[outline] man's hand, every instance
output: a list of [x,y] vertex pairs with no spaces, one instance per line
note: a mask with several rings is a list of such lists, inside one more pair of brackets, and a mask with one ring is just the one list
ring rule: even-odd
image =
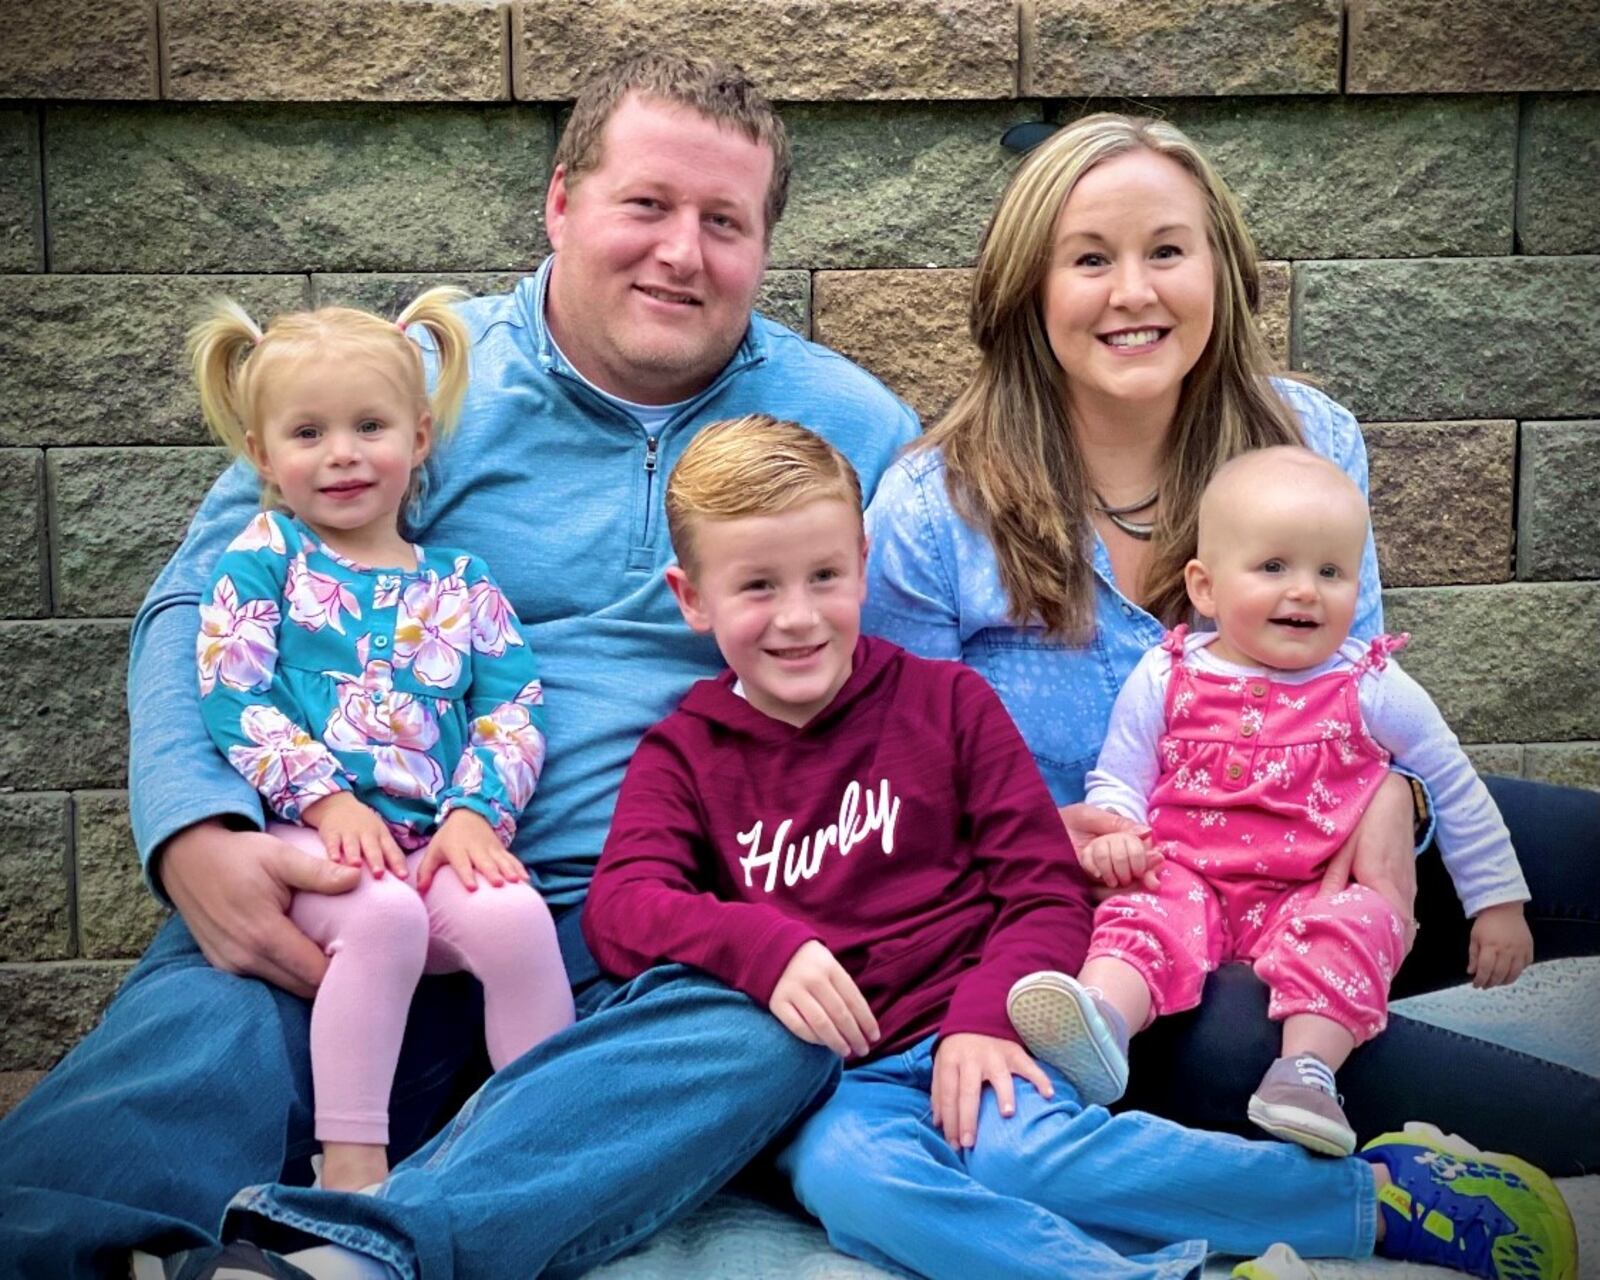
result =
[[1352,880],[1385,897],[1406,924],[1404,944],[1407,954],[1414,942],[1417,928],[1414,913],[1417,884],[1413,834],[1414,809],[1409,781],[1403,776],[1391,771],[1377,789],[1351,837],[1328,864],[1318,893],[1327,897],[1344,890]]
[[1118,832],[1093,838],[1078,853],[1080,864],[1089,876],[1104,885],[1120,888],[1139,883],[1154,893],[1160,888],[1159,866],[1164,860],[1162,855],[1151,848],[1148,838],[1131,832]]
[[184,829],[166,843],[159,865],[161,883],[194,936],[208,962],[223,972],[260,978],[295,995],[310,999],[322,979],[329,961],[320,947],[308,938],[285,916],[293,892],[344,893],[356,886],[361,874],[357,868],[337,866],[264,833],[231,831],[213,819]]
[[1525,920],[1522,902],[1512,902],[1484,908],[1474,919],[1471,930],[1467,971],[1473,978],[1473,987],[1484,989],[1513,983],[1533,960],[1534,946],[1531,932]]
[[841,1057],[865,1055],[880,1036],[878,1024],[854,980],[821,941],[811,939],[796,951],[778,980],[769,1002],[769,1009],[790,1032],[808,1043],[825,1045]]
[[975,1146],[982,1089],[986,1082],[995,1090],[1001,1115],[1009,1117],[1015,1113],[1014,1075],[1030,1081],[1044,1098],[1053,1097],[1053,1084],[1038,1063],[1019,1045],[1010,1040],[973,1033],[958,1033],[942,1038],[936,1053],[931,1094],[933,1124],[941,1129],[950,1146],[958,1150]]
[[451,811],[436,831],[418,867],[417,888],[420,893],[427,890],[441,866],[449,865],[470,892],[477,889],[476,875],[481,874],[495,887],[528,880],[530,874],[520,861],[506,850],[492,826],[478,813],[466,808],[458,808]]
[[359,800],[350,792],[342,790],[316,800],[301,811],[305,825],[317,830],[332,862],[367,867],[375,878],[381,878],[386,869],[403,879],[407,874],[406,861],[382,817],[372,808]]

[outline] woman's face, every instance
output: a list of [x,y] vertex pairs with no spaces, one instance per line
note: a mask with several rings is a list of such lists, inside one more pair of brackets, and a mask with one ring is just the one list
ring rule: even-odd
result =
[[1141,148],[1100,163],[1079,179],[1057,218],[1050,270],[1044,285],[1044,320],[1050,345],[1065,374],[1070,402],[1080,412],[1114,417],[1129,410],[1176,412],[1181,383],[1203,353],[1212,332],[1215,288],[1204,193],[1186,169],[1169,158]]

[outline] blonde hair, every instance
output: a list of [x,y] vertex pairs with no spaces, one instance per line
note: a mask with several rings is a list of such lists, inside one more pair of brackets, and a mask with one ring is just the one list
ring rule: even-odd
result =
[[738,130],[753,142],[767,146],[772,154],[773,166],[764,205],[765,235],[769,240],[785,209],[792,162],[785,126],[767,98],[739,66],[709,59],[659,52],[636,56],[616,63],[587,79],[577,96],[554,156],[555,165],[564,167],[568,187],[575,187],[585,174],[601,164],[603,131],[611,116],[630,94],[683,107],[720,125]]
[[1207,234],[1215,266],[1214,322],[1207,346],[1184,381],[1161,461],[1158,519],[1141,597],[1146,608],[1169,625],[1188,612],[1182,569],[1194,553],[1199,496],[1216,465],[1246,448],[1301,441],[1295,418],[1265,379],[1276,369],[1255,321],[1260,284],[1255,250],[1234,197],[1190,139],[1166,121],[1096,113],[1061,129],[1027,158],[1011,178],[985,231],[972,286],[968,325],[980,355],[979,367],[946,415],[912,447],[942,449],[952,499],[965,517],[988,532],[1014,620],[1023,625],[1038,617],[1048,632],[1083,643],[1094,633],[1094,583],[1088,538],[1092,498],[1087,470],[1070,419],[1062,372],[1044,327],[1042,294],[1052,260],[1055,227],[1064,204],[1083,175],[1110,158],[1143,148],[1176,162],[1194,178],[1206,201]]
[[[218,441],[239,457],[249,460],[248,438],[258,428],[262,394],[275,372],[332,349],[355,358],[390,359],[398,368],[403,389],[432,414],[436,439],[446,436],[455,423],[467,386],[469,335],[453,305],[468,296],[464,290],[437,286],[422,293],[393,322],[363,310],[337,306],[277,315],[263,330],[233,299],[217,299],[210,314],[189,331],[187,348],[205,421]],[[421,351],[404,333],[413,324],[428,331],[437,353],[438,372],[433,395],[428,395]],[[262,506],[282,506],[282,494],[263,480]],[[421,469],[413,475],[405,500],[409,505],[421,491]]]
[[696,570],[692,532],[695,520],[727,520],[778,513],[816,500],[837,499],[849,505],[859,518],[863,501],[858,476],[849,461],[822,437],[800,425],[761,413],[709,424],[696,435],[670,474],[664,500],[670,541],[682,567],[691,574]]

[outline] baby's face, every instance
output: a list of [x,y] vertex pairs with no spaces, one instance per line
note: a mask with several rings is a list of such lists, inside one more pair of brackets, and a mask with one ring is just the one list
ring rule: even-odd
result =
[[1359,594],[1359,573],[1367,529],[1365,505],[1312,483],[1299,490],[1286,489],[1252,495],[1219,514],[1218,527],[1208,532],[1204,562],[1211,583],[1207,599],[1195,599],[1202,612],[1216,619],[1218,655],[1235,662],[1287,670],[1309,669],[1331,657],[1349,634]]

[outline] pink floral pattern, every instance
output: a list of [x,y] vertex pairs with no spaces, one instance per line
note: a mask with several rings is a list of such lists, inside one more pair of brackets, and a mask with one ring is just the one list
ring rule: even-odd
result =
[[336,578],[308,568],[306,554],[303,548],[289,561],[285,588],[290,620],[313,633],[327,626],[339,634],[345,634],[340,614],[346,613],[358,620],[361,616],[359,605],[353,592]]
[[281,556],[286,554],[286,546],[282,531],[277,523],[268,512],[263,511],[257,514],[229,546],[227,550],[246,552],[264,549]]
[[471,634],[473,647],[476,652],[494,657],[502,656],[508,648],[522,645],[523,641],[516,627],[514,611],[502,592],[489,580],[480,580],[471,587],[469,595],[472,627]]
[[394,691],[391,664],[381,660],[368,663],[359,677],[339,672],[325,673],[336,682],[338,702],[323,731],[323,741],[336,752],[371,755],[376,784],[391,795],[433,800],[444,783],[443,770],[429,752],[439,738],[438,722],[422,700],[410,694]]
[[458,560],[455,572],[442,579],[431,573],[408,584],[401,595],[396,626],[394,660],[397,668],[410,670],[418,681],[438,688],[451,688],[460,678],[464,659],[472,648],[472,616],[469,591],[462,575],[467,561]]
[[[539,681],[533,681],[519,692],[515,700],[496,707],[487,714],[476,717],[471,723],[471,747],[486,753],[510,805],[519,811],[531,800],[543,765],[546,747],[544,735],[532,721],[531,709],[542,704],[542,688]],[[469,792],[478,788],[468,788],[458,780],[457,785]]]
[[241,730],[251,745],[233,745],[228,752],[229,761],[281,815],[297,819],[305,806],[311,801],[343,789],[336,780],[341,772],[334,755],[276,707],[264,703],[247,706],[241,717]]
[[219,681],[229,688],[247,693],[271,684],[277,655],[276,636],[281,617],[277,606],[269,600],[241,601],[232,579],[225,573],[215,584],[211,602],[200,607],[200,627],[197,639],[197,663],[202,697],[211,693]]

